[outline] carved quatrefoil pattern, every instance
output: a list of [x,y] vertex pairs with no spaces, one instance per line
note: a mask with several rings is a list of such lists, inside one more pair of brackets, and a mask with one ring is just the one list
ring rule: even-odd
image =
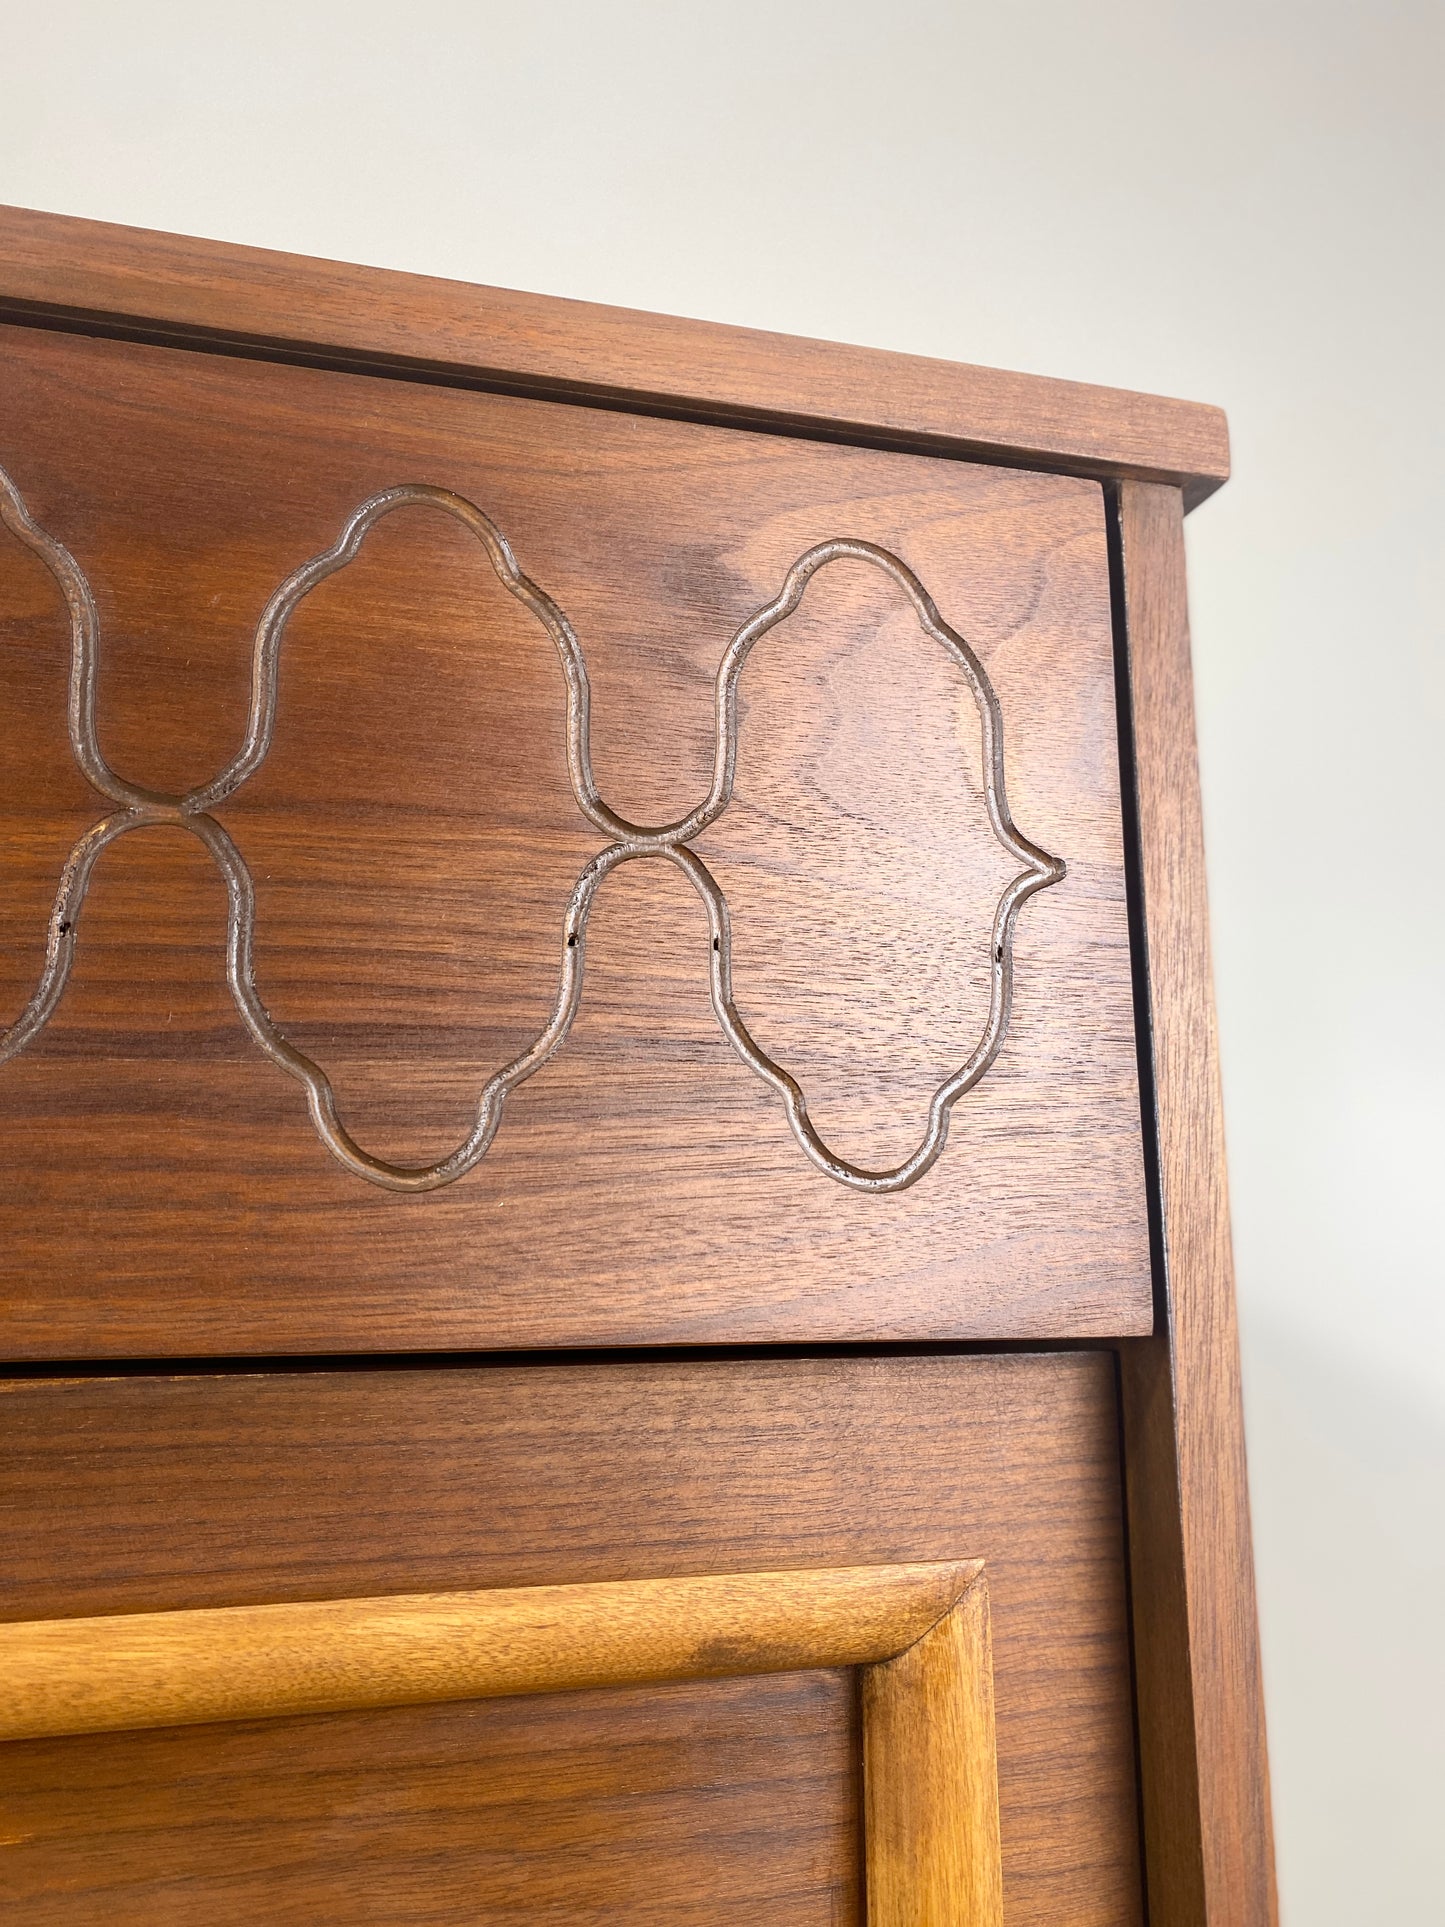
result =
[[[87,578],[69,551],[35,522],[11,478],[0,468],[0,521],[48,567],[66,597],[72,631],[67,725],[73,754],[88,783],[114,807],[79,839],[64,865],[49,929],[45,963],[34,994],[15,1024],[0,1036],[0,1064],[26,1048],[46,1025],[62,998],[74,959],[87,884],[104,850],[119,837],[158,823],[180,826],[201,840],[218,867],[228,892],[227,980],[242,1021],[263,1053],[304,1087],[314,1129],[331,1154],[352,1173],[396,1192],[420,1192],[450,1184],[482,1160],[497,1133],[508,1096],[559,1050],[581,1006],[589,909],[605,877],[622,863],[653,858],[680,869],[702,901],[709,929],[711,1001],[723,1034],[744,1063],[779,1095],[798,1145],[821,1171],[845,1185],[876,1194],[903,1190],[925,1174],[944,1149],[952,1107],[993,1065],[1007,1032],[1013,977],[1012,935],[1018,911],[1028,897],[1062,878],[1065,865],[1020,834],[1005,800],[1002,712],[986,671],[968,644],[943,619],[920,581],[895,554],[865,541],[839,538],[811,547],[792,564],[776,597],[746,620],[727,646],[716,675],[714,774],[707,798],[683,819],[656,827],[634,824],[611,810],[599,793],[591,768],[588,672],[577,638],[557,604],[521,571],[504,536],[481,509],[447,489],[421,484],[392,487],[368,499],[351,515],[333,546],[298,568],[272,595],[255,630],[249,721],[240,751],[212,781],[181,796],[152,791],[116,775],[102,755],[95,730],[100,620]],[[480,1092],[473,1128],[448,1156],[424,1166],[397,1165],[366,1153],[342,1124],[326,1071],[287,1041],[261,1002],[254,980],[254,881],[236,844],[215,813],[262,766],[275,732],[280,648],[289,618],[311,590],[354,559],[367,533],[381,518],[404,506],[426,506],[456,519],[480,541],[502,586],[534,615],[555,644],[566,685],[568,767],[578,806],[608,842],[582,869],[565,912],[558,991],[549,1020],[527,1049],[494,1073]],[[972,1054],[932,1093],[925,1133],[909,1157],[886,1171],[860,1168],[835,1154],[817,1133],[798,1082],[756,1044],[733,999],[729,913],[723,891],[690,844],[723,814],[733,794],[738,744],[737,687],[745,662],[760,638],[794,612],[817,571],[845,558],[877,567],[903,591],[925,632],[955,661],[974,695],[982,728],[984,794],[992,832],[1021,867],[997,901],[992,931],[990,1011]]]

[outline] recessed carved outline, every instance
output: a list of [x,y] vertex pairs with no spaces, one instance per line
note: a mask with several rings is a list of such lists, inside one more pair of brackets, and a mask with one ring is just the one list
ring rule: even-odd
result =
[[[716,674],[714,776],[705,802],[676,822],[650,827],[631,823],[608,808],[595,785],[590,759],[590,686],[581,647],[563,612],[518,566],[507,541],[483,510],[450,491],[424,484],[399,485],[370,498],[352,514],[334,545],[291,573],[269,600],[255,631],[249,721],[240,751],[211,782],[178,796],[150,790],[115,775],[100,750],[95,727],[100,622],[87,578],[69,551],[35,522],[10,476],[0,467],[0,521],[47,566],[65,596],[72,628],[67,727],[77,766],[96,791],[119,807],[79,838],[61,872],[40,980],[23,1013],[0,1038],[0,1063],[18,1054],[40,1033],[61,1000],[74,958],[78,925],[91,873],[106,846],[131,830],[164,823],[185,829],[202,841],[223,877],[228,895],[227,980],[242,1021],[267,1057],[305,1086],[313,1127],[332,1155],[351,1172],[390,1190],[416,1193],[449,1184],[481,1161],[497,1132],[508,1094],[541,1067],[562,1044],[580,1007],[589,909],[604,878],[624,861],[657,856],[680,868],[703,902],[709,927],[711,999],[719,1025],[738,1056],[781,1097],[794,1137],[818,1169],[849,1187],[880,1194],[906,1189],[929,1169],[944,1149],[952,1106],[993,1065],[1006,1035],[1012,996],[1014,923],[1024,901],[1065,876],[1065,864],[1021,835],[1005,800],[1002,712],[987,673],[969,645],[945,622],[922,584],[898,557],[872,543],[841,537],[816,545],[794,561],[776,598],[748,618],[729,643]],[[568,774],[580,809],[611,842],[583,868],[565,912],[559,988],[550,1019],[528,1048],[492,1075],[479,1094],[474,1129],[449,1155],[427,1166],[403,1166],[372,1157],[345,1130],[327,1074],[286,1039],[263,1006],[254,982],[255,887],[245,859],[213,812],[261,766],[274,738],[281,643],[289,617],[311,589],[354,559],[367,532],[383,516],[403,506],[429,506],[452,516],[478,537],[502,586],[533,613],[554,641],[566,681]],[[761,637],[796,610],[813,575],[842,558],[876,565],[905,592],[923,629],[963,670],[981,715],[985,800],[994,836],[1024,866],[998,899],[992,930],[990,1012],[975,1051],[933,1092],[924,1136],[908,1158],[886,1170],[867,1170],[832,1153],[811,1122],[802,1088],[753,1040],[732,999],[730,915],[721,888],[689,843],[720,817],[732,797],[738,745],[737,684],[747,658]]]

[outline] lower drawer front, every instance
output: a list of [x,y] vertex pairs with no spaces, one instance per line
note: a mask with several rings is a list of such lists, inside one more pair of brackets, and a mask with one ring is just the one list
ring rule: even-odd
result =
[[[981,1559],[991,1604],[1005,1921],[1136,1924],[1141,1914],[1114,1375],[1109,1355],[1086,1354],[568,1365],[5,1381],[0,1529],[9,1548],[0,1615],[13,1621],[444,1592]],[[0,1747],[0,1886],[13,1921],[50,1923],[599,1921],[844,1923],[863,1918],[863,1717],[857,1672],[833,1668],[14,1741]]]

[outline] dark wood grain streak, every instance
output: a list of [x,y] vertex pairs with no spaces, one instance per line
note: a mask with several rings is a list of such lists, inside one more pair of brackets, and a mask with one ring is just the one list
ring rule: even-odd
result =
[[1215,408],[1100,387],[341,264],[12,208],[0,209],[0,312],[96,321],[180,342],[209,340],[251,350],[282,351],[565,398],[672,412],[696,418],[1082,473],[1168,479],[1200,501],[1227,479],[1229,456],[1224,416]]
[[1125,1430],[1148,1878],[1152,1916],[1181,1927],[1263,1927],[1276,1919],[1266,1754],[1253,1578],[1233,1274],[1209,940],[1180,495],[1168,487],[1124,484],[1119,495],[1157,1129],[1166,1295],[1166,1327],[1123,1346]]
[[[960,1557],[987,1559],[992,1605],[1006,1916],[1016,1927],[1139,1927],[1138,1860],[1113,1361],[1104,1353],[1040,1356],[802,1361],[3,1382],[0,1613],[14,1619],[376,1594]],[[617,1722],[581,1701],[537,1700],[537,1727],[512,1704],[291,1722],[65,1742],[21,1742],[0,1750],[0,1785],[31,1844],[9,1850],[25,1922],[109,1918],[150,1920],[142,1901],[189,1868],[221,1920],[244,1919],[254,1862],[323,1897],[353,1853],[385,1893],[420,1890],[419,1858],[453,1847],[488,1892],[525,1893],[527,1811],[562,1856],[549,1876],[574,1897],[619,1878],[607,1856],[641,1856],[633,1888],[686,1896],[696,1833],[700,1886],[718,1912],[656,1917],[729,1917],[709,1869],[755,1856],[743,1894],[796,1881],[795,1913],[763,1906],[766,1919],[856,1919],[856,1788],[844,1782],[844,1749],[859,1744],[850,1700],[824,1685],[793,1699],[738,1681],[713,1700],[671,1688],[622,1697]],[[522,1762],[519,1807],[481,1853],[511,1762]],[[708,1762],[694,1738],[741,1722],[735,1758]],[[366,1919],[347,1884],[334,1912],[318,1901],[311,1918]],[[568,1758],[586,1755],[571,1818],[561,1813]],[[776,1714],[782,1743],[774,1756],[749,1740]],[[652,1804],[616,1805],[630,1779]],[[374,1902],[374,1919],[427,1919]],[[396,1765],[388,1799],[377,1776],[388,1758]],[[452,1899],[434,1918],[466,1919]],[[589,1874],[587,1839],[604,1855]]]

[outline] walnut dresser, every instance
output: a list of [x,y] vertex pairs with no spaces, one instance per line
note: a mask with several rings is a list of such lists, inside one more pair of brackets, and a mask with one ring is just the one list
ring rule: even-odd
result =
[[855,1923],[903,1927],[1262,1927],[1274,1917],[1269,1826],[1192,717],[1181,520],[1228,472],[1222,416],[1192,404],[9,211],[0,216],[0,1890],[20,1923]]

